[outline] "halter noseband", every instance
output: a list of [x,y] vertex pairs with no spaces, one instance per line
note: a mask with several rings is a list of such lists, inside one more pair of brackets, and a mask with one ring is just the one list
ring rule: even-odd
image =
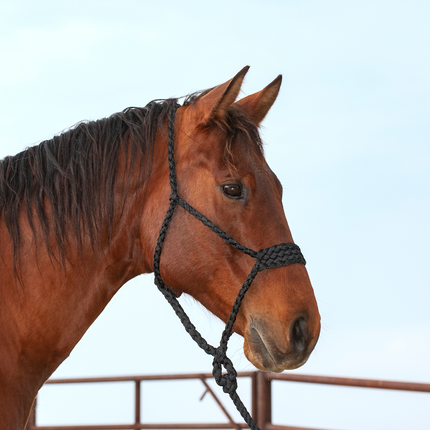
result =
[[[187,331],[195,342],[208,354],[213,356],[213,375],[218,385],[222,387],[224,392],[229,394],[233,402],[245,421],[252,430],[260,430],[252,418],[236,392],[237,386],[237,374],[231,361],[226,354],[228,343],[242,300],[258,272],[266,269],[280,267],[295,263],[307,264],[298,246],[293,243],[284,243],[276,245],[257,251],[248,248],[240,244],[190,205],[178,195],[174,156],[174,132],[175,114],[179,104],[173,104],[169,111],[168,124],[168,152],[169,178],[171,190],[170,205],[168,209],[161,228],[155,249],[153,262],[155,283],[172,307]],[[173,292],[163,281],[160,272],[160,261],[163,244],[175,209],[178,204],[218,235],[227,243],[244,253],[256,258],[256,262],[238,294],[231,313],[221,337],[220,345],[216,348],[207,343],[189,319]],[[221,372],[223,366],[226,373]]]

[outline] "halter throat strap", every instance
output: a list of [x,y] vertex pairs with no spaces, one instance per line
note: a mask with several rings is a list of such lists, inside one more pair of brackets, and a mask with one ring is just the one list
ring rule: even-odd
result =
[[[176,110],[181,105],[173,104],[169,112],[168,121],[168,153],[169,179],[171,191],[170,198],[170,204],[160,230],[154,254],[153,266],[155,283],[172,307],[187,331],[195,342],[208,354],[214,357],[213,362],[213,374],[217,384],[222,387],[224,392],[229,394],[236,407],[246,422],[252,430],[260,430],[243,404],[237,393],[237,373],[231,361],[226,355],[228,341],[233,331],[233,326],[238,314],[242,301],[258,272],[268,269],[280,267],[295,263],[306,264],[305,260],[298,246],[293,243],[283,243],[256,251],[246,247],[235,240],[190,205],[178,195],[174,151],[175,136],[174,131]],[[172,289],[165,284],[160,273],[160,262],[162,249],[170,223],[177,205],[179,205],[209,228],[227,243],[242,252],[256,259],[255,263],[248,277],[242,286],[237,296],[231,313],[221,337],[220,345],[216,348],[209,344],[197,330],[185,312]]]

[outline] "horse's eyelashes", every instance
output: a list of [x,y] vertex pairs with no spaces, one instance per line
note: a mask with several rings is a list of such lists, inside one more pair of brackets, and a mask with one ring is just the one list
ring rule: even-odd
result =
[[234,198],[238,198],[242,197],[243,193],[242,185],[238,184],[224,184],[222,188],[224,193],[227,197]]

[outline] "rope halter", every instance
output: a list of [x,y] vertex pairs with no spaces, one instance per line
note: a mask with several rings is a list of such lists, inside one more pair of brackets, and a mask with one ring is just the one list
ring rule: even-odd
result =
[[[213,357],[213,375],[218,385],[222,387],[223,391],[229,394],[238,411],[252,430],[260,430],[237,394],[237,373],[232,362],[226,355],[228,343],[242,301],[257,273],[263,270],[280,267],[296,263],[307,264],[298,246],[293,243],[283,243],[255,251],[240,244],[190,205],[178,195],[174,155],[174,133],[175,115],[179,104],[173,104],[169,111],[168,124],[168,159],[170,188],[171,186],[170,204],[160,230],[159,235],[155,249],[153,262],[155,283],[172,307],[191,337],[205,352]],[[231,246],[256,259],[254,266],[238,293],[229,318],[221,337],[220,345],[216,348],[209,344],[197,330],[190,320],[171,289],[164,282],[160,273],[160,261],[163,244],[177,204],[179,205],[209,228]]]

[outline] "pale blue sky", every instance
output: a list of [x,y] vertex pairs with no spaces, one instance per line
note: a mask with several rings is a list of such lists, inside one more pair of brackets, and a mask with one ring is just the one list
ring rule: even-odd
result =
[[[243,95],[258,91],[282,72],[284,80],[279,98],[264,123],[263,134],[268,162],[283,183],[285,211],[294,237],[303,250],[322,315],[322,336],[309,362],[296,372],[430,382],[429,246],[430,192],[430,3],[424,0],[302,1],[136,1],[77,1],[71,2],[45,1],[3,1],[0,6],[0,157],[13,154],[85,119],[97,119],[131,106],[143,106],[152,99],[179,96],[227,81],[245,65],[251,66],[243,88]],[[152,275],[137,278],[122,289],[55,375],[59,377],[209,371],[211,360],[188,340],[179,322],[152,284]],[[405,393],[371,393],[361,390],[305,386],[276,386],[275,420],[279,423],[331,428],[372,429],[429,428],[428,396]],[[98,405],[95,395],[78,394],[78,400],[66,400],[51,388],[41,395],[41,423],[88,421],[89,408]],[[175,407],[181,420],[220,419],[208,397],[200,404],[193,404],[203,390],[189,388]],[[223,326],[190,299],[185,303],[197,325],[216,344]],[[158,400],[169,395],[164,391],[144,399],[148,419],[173,420],[178,417],[161,409]],[[106,395],[113,404],[103,411],[103,420],[121,420],[128,410],[123,396]],[[240,370],[253,369],[243,356],[239,337],[230,348],[235,362]],[[82,412],[78,412],[73,401],[82,401]]]

